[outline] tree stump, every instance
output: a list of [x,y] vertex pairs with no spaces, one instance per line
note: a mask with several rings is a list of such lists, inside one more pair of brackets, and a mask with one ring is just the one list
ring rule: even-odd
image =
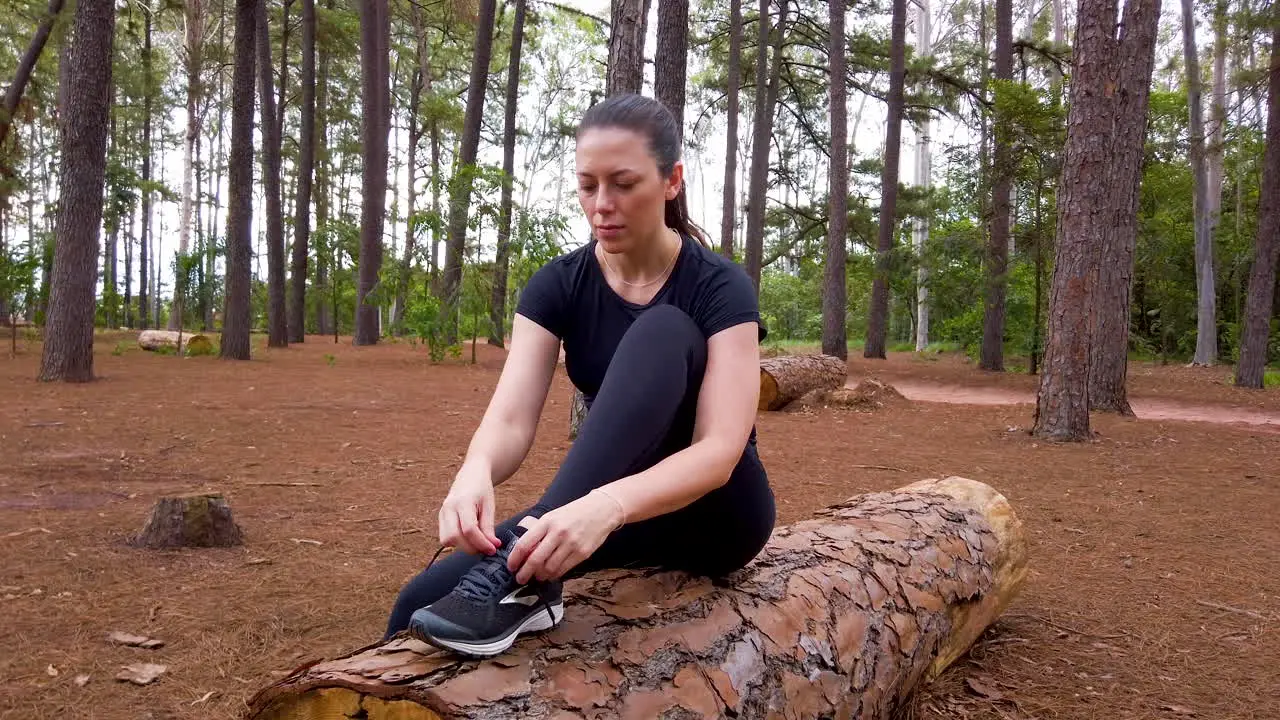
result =
[[[145,350],[154,351],[164,347],[171,348],[178,348],[180,331],[158,330],[144,330],[139,335],[137,342],[139,347]],[[206,335],[199,333],[190,333],[182,332],[181,337],[181,353],[185,355],[204,355],[213,353],[213,345],[211,339]]]
[[759,410],[776,411],[814,390],[833,390],[843,386],[847,378],[847,366],[845,361],[837,357],[823,354],[807,354],[774,357],[761,360]]
[[224,547],[240,545],[243,541],[242,531],[235,522],[229,505],[222,495],[214,493],[202,493],[162,498],[157,500],[142,531],[130,539],[130,545],[155,549],[179,547]]
[[921,682],[934,678],[965,652],[1016,596],[1027,575],[1027,546],[1021,523],[1005,498],[984,483],[952,477],[921,481],[893,491],[856,496],[795,525],[778,528],[764,550],[748,567],[720,584],[681,573],[631,569],[600,572],[566,584],[566,619],[555,629],[536,637],[522,637],[506,654],[484,661],[464,660],[401,635],[331,660],[310,662],[261,690],[249,701],[250,720],[313,720],[351,716],[375,720],[635,718],[692,717],[798,718],[888,718]]

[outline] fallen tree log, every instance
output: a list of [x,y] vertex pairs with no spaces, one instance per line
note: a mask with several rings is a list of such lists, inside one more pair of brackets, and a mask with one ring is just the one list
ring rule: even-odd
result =
[[805,354],[765,358],[760,361],[760,394],[758,410],[778,410],[813,390],[832,390],[843,386],[847,378],[846,362],[837,357],[823,354]]
[[463,660],[402,635],[334,659],[310,662],[261,690],[248,702],[251,720],[313,720],[351,716],[375,720],[635,718],[694,717],[804,718],[888,718],[922,681],[935,677],[965,652],[1015,597],[1026,576],[1027,548],[1021,523],[1004,497],[985,484],[954,477],[918,482],[894,491],[857,496],[794,525],[779,528],[759,557],[725,584],[674,572],[620,570],[598,573],[566,584],[564,622],[542,636],[521,638],[506,654],[484,661]]
[[[137,343],[140,348],[150,351],[154,351],[163,347],[178,348],[180,332],[165,330],[145,330],[140,332]],[[186,355],[212,354],[213,348],[212,341],[206,334],[183,332],[181,336],[181,352]]]

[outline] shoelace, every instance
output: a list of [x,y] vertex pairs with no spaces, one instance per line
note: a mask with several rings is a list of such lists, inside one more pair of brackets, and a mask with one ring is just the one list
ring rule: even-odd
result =
[[[491,596],[497,579],[491,569],[493,560],[503,553],[496,553],[492,556],[486,556],[474,567],[467,572],[460,581],[458,587],[466,596],[480,599]],[[539,594],[539,599],[552,624],[555,625],[555,617],[550,605],[542,594]],[[442,545],[433,555],[424,572],[429,569],[444,551],[453,549]],[[482,597],[476,597],[471,589],[473,585],[483,587],[487,593]],[[492,581],[482,585],[471,577],[473,573],[484,576]],[[500,567],[505,567],[505,555],[503,565]],[[486,563],[487,567],[482,568]]]

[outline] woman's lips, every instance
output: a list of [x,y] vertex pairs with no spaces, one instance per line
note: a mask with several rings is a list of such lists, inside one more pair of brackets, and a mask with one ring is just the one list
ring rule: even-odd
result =
[[619,236],[625,228],[621,225],[598,225],[596,228],[596,235],[598,239],[613,239]]

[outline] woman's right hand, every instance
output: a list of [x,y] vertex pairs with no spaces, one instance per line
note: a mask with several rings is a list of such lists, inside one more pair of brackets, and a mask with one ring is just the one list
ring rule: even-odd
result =
[[501,543],[494,531],[494,517],[495,509],[494,488],[491,479],[482,473],[464,467],[458,473],[439,511],[438,518],[441,545],[454,547],[475,554],[492,555]]

